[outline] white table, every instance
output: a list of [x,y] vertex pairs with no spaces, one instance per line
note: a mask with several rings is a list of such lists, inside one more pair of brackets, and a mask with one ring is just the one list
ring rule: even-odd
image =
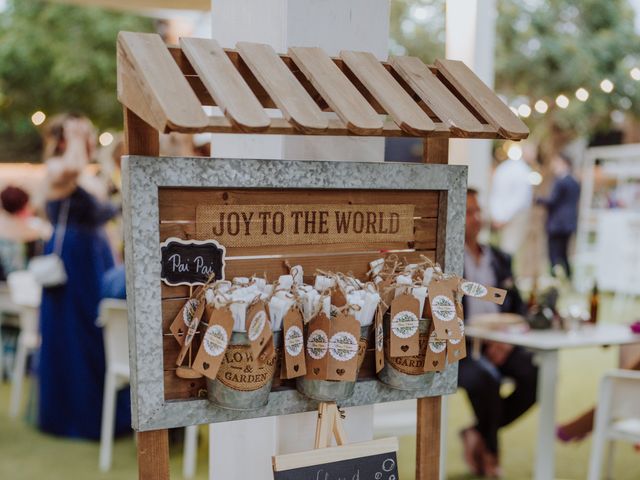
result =
[[640,342],[640,335],[633,334],[628,325],[617,325],[599,324],[595,326],[585,326],[578,330],[569,332],[545,330],[531,330],[526,332],[489,330],[475,326],[467,326],[465,333],[478,345],[483,340],[501,342],[530,349],[536,354],[536,361],[539,369],[538,378],[539,428],[538,433],[534,474],[534,480],[549,480],[555,478],[555,427],[556,393],[558,370],[558,353],[560,349],[632,344]]

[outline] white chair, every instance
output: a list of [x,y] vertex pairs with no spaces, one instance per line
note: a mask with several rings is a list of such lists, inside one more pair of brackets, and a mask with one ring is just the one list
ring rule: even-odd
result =
[[17,417],[20,409],[22,394],[22,386],[26,369],[27,358],[30,353],[38,349],[40,344],[39,325],[39,312],[42,290],[31,273],[27,271],[17,271],[9,273],[7,281],[12,302],[20,307],[20,331],[17,341],[16,356],[13,370],[9,414],[11,418]]
[[608,479],[612,478],[612,473],[614,449],[614,442],[618,440],[634,443],[640,443],[640,380],[640,372],[628,370],[614,370],[606,374],[601,382],[595,419],[588,480],[596,480],[600,478],[605,455],[605,447],[609,447],[606,462],[606,474]]
[[[106,366],[102,418],[99,460],[99,467],[101,471],[105,472],[111,469],[115,415],[115,408],[118,391],[128,385],[130,378],[128,340],[127,305],[125,300],[113,299],[103,299],[99,306],[99,313],[98,324],[103,327]],[[195,476],[197,447],[197,426],[186,427],[184,446],[183,475],[188,479]]]

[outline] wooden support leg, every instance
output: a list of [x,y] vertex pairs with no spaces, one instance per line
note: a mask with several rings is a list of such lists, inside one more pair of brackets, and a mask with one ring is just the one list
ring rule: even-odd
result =
[[416,468],[416,480],[439,480],[440,448],[441,408],[441,397],[418,398],[417,403]]
[[168,430],[159,430],[143,432],[138,432],[138,442],[137,446],[138,452],[139,480],[169,480],[170,476],[169,461],[168,434]]

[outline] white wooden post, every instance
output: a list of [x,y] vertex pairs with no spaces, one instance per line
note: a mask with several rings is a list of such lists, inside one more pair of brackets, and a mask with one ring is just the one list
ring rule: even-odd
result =
[[[234,47],[237,41],[250,41],[269,44],[278,52],[285,52],[289,46],[318,46],[334,57],[343,49],[371,51],[380,59],[387,59],[389,4],[387,0],[298,0],[212,0],[212,36],[224,47]],[[316,414],[309,413],[280,417],[224,423],[210,426],[210,480],[249,479],[255,480],[272,479],[270,457],[274,453],[289,453],[313,448]],[[345,138],[262,135],[213,135],[212,154],[217,157],[327,160],[384,161],[384,138]],[[373,434],[373,406],[349,408],[345,425],[349,441],[361,441],[371,439]]]
[[[491,88],[494,84],[495,22],[497,13],[496,6],[496,0],[446,0],[446,57],[463,61]],[[450,140],[449,158],[451,164],[463,164],[469,166],[468,177],[469,185],[479,190],[484,204],[486,199],[491,178],[492,140],[458,140]]]

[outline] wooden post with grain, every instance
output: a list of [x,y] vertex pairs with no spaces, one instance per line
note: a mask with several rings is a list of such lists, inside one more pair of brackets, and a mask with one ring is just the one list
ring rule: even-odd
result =
[[[158,35],[121,32],[118,38],[118,98],[124,107],[126,155],[159,156],[159,133],[211,133],[407,137],[420,137],[424,144],[424,163],[448,163],[448,139],[453,138],[474,138],[521,140],[528,136],[528,128],[462,61],[440,60],[428,66],[417,58],[393,56],[381,62],[368,52],[342,51],[338,57],[332,59],[321,48],[293,47],[285,54],[278,54],[270,46],[245,42],[238,43],[236,49],[222,49],[214,39],[183,38],[179,47],[167,47]],[[439,476],[441,397],[418,398],[416,479],[437,480]],[[447,191],[433,194],[433,217],[416,221],[416,244],[404,245],[416,255],[423,253],[444,265]],[[138,444],[139,479],[169,479],[168,430],[139,431]],[[165,377],[163,390],[166,401],[195,399],[204,385],[203,381],[178,378],[172,371],[176,353],[165,351]],[[184,296],[184,287],[163,287],[163,317],[171,303]],[[168,223],[160,233],[195,238],[193,229]],[[368,268],[365,257],[354,257],[353,271],[364,279]],[[194,197],[178,190],[166,193],[172,202],[188,201]],[[246,261],[237,261],[239,270],[230,269],[228,276],[246,274],[239,268],[256,268]],[[264,268],[270,276],[281,274],[281,262]],[[207,115],[202,106],[218,106],[222,114]],[[362,380],[375,380],[375,374],[363,368]],[[276,118],[266,115],[266,108],[278,110],[282,115]],[[230,191],[242,204],[241,193]]]

